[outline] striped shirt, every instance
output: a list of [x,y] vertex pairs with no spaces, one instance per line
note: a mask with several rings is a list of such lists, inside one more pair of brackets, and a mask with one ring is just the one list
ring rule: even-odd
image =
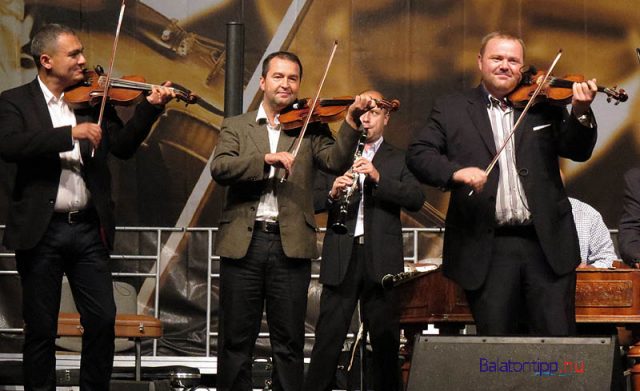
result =
[[[514,137],[511,137],[498,159],[499,171],[499,179],[497,192],[495,217],[498,225],[525,225],[530,223],[531,218],[526,197],[517,171],[514,141]],[[514,113],[513,108],[489,95],[489,102],[487,109],[497,150],[501,147],[511,131],[514,123]]]

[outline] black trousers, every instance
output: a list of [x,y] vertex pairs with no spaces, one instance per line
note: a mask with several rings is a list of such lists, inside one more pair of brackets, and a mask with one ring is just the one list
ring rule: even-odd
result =
[[371,341],[373,362],[368,364],[373,366],[374,380],[373,389],[380,391],[398,390],[399,382],[398,356],[399,352],[399,306],[395,303],[393,290],[385,290],[379,282],[375,282],[367,276],[366,263],[363,245],[354,244],[352,256],[343,282],[337,286],[323,285],[320,303],[320,312],[315,331],[316,338],[311,357],[311,361],[305,381],[304,391],[322,391],[331,390],[334,382],[339,357],[354,311],[359,300],[363,311],[364,323]]
[[108,251],[100,238],[98,221],[95,217],[71,224],[63,218],[54,217],[41,241],[34,249],[16,251],[17,268],[21,279],[23,299],[23,316],[25,324],[25,339],[23,353],[25,390],[55,390],[55,343],[63,273],[67,275],[77,308],[80,314],[83,328],[80,376],[80,386],[82,390],[108,390],[113,365],[115,309]]
[[561,276],[556,275],[548,264],[533,227],[516,229],[496,230],[493,248],[493,254],[490,267],[485,283],[480,289],[466,293],[479,335],[505,335],[524,334],[554,336],[568,336],[576,334],[575,315],[576,272]]
[[269,233],[255,230],[246,256],[241,259],[221,258],[221,264],[217,383],[215,389],[223,391],[246,391],[252,389],[252,375],[251,370],[253,351],[260,328],[265,303],[273,358],[272,385],[274,391],[301,391],[304,372],[304,338],[308,288],[311,275],[311,260],[286,257],[283,251],[279,233]]

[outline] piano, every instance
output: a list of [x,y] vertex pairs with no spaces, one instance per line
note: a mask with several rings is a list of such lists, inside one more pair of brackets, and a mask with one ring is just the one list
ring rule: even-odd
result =
[[[636,362],[630,369],[631,377],[634,391],[640,391],[640,269],[634,269],[620,262],[614,262],[614,269],[578,269],[576,291],[576,320],[578,324],[609,324],[617,327],[620,344],[628,348],[627,357]],[[411,348],[415,335],[432,324],[439,329],[440,334],[449,335],[459,334],[465,325],[473,324],[473,319],[462,289],[443,275],[440,268],[433,271],[422,273],[418,276],[396,286],[397,299],[401,305],[401,316],[400,321],[407,343],[403,350],[406,360],[403,369],[406,384],[411,362]]]

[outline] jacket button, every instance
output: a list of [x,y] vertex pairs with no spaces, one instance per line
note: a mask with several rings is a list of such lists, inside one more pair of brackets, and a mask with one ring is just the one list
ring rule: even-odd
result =
[[252,232],[253,228],[252,227],[248,227],[248,231],[251,232]]
[[52,199],[51,199],[47,202],[51,205],[55,204],[54,203],[54,200]]
[[251,211],[255,211],[256,208],[253,206],[251,206],[250,209]]
[[521,176],[527,176],[529,172],[528,169],[524,168],[522,168],[518,170],[518,174]]

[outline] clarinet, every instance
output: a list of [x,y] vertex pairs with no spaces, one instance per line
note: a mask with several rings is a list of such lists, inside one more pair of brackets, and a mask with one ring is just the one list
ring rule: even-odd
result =
[[[338,216],[330,228],[337,234],[346,234],[348,231],[346,224],[346,220],[348,213],[348,208],[351,196],[356,190],[360,180],[360,174],[353,171],[353,165],[349,171],[349,172],[353,177],[353,184],[349,187],[345,188],[339,202],[339,209]],[[362,157],[367,138],[367,130],[363,129],[354,153],[353,163],[359,158]]]

